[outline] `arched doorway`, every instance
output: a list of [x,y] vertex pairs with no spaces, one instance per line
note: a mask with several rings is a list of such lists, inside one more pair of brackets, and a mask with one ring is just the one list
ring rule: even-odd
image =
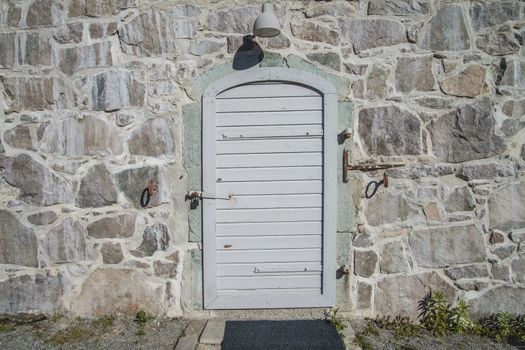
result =
[[297,70],[278,68],[262,68],[235,73],[216,82],[207,88],[203,96],[203,246],[204,262],[204,307],[208,309],[321,307],[333,306],[335,302],[336,171],[337,144],[336,125],[336,90],[331,84],[317,76]]

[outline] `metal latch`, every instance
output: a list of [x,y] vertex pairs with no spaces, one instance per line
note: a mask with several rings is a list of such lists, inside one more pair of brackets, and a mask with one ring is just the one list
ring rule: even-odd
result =
[[187,197],[190,199],[216,199],[229,200],[232,198],[232,194],[226,195],[219,195],[212,193],[205,192],[199,191],[190,191]]
[[290,269],[286,270],[280,269],[271,269],[273,268],[261,269],[255,266],[254,272],[255,274],[262,273],[291,273],[312,272],[320,272],[323,270],[314,268],[308,269],[307,267],[295,269]]
[[[343,153],[343,168],[342,166],[343,172],[343,182],[346,183],[348,182],[348,171],[356,170],[363,171],[371,171],[391,168],[404,166],[407,164],[403,163],[364,163],[352,165],[349,164],[349,154],[348,150],[344,150]],[[388,180],[385,180],[386,184],[388,184]]]

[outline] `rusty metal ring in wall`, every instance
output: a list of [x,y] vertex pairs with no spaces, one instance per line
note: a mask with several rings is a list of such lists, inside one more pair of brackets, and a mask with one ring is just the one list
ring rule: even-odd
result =
[[[372,198],[375,195],[379,188],[384,182],[383,180],[379,181],[370,181],[367,186],[365,190],[365,197],[368,199]],[[369,194],[369,191],[372,186],[373,188],[372,193]]]
[[144,208],[149,204],[150,200],[151,197],[150,192],[148,188],[147,189],[146,187],[142,193],[141,197],[140,202],[141,207]]

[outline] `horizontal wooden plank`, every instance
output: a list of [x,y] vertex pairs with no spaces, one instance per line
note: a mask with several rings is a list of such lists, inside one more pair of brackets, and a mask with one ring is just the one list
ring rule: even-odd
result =
[[315,275],[298,275],[276,276],[266,276],[244,277],[217,277],[217,289],[238,289],[243,290],[264,288],[265,289],[296,288],[321,288],[321,274]]
[[310,124],[322,124],[323,120],[323,115],[322,111],[288,111],[284,112],[257,112],[235,113],[216,113],[216,127],[235,126],[252,126],[275,125],[287,125]]
[[217,201],[216,206],[217,209],[253,209],[276,208],[288,208],[293,207],[297,208],[314,207],[322,207],[322,194],[307,194],[305,195],[274,195],[252,196],[234,196],[229,200],[225,200]]
[[287,153],[253,154],[240,154],[216,155],[216,167],[221,168],[261,167],[278,166],[321,166],[323,163],[323,152],[307,152],[303,153]]
[[253,236],[276,235],[308,235],[312,234],[315,235],[322,233],[322,222],[289,222],[267,223],[242,223],[220,224],[216,224],[216,233],[217,237],[224,236]]
[[272,84],[248,84],[235,87],[227,90],[217,95],[217,99],[232,98],[249,98],[272,97],[281,97],[285,96],[289,97],[306,96],[319,96],[319,93],[314,90],[298,84],[274,83]]
[[[294,297],[288,303],[292,300],[299,298],[314,296],[318,298],[321,296],[321,288],[317,288],[303,288],[300,290],[292,288],[272,289],[264,289],[262,288],[258,289],[256,295],[253,290],[249,290],[223,289],[217,291],[217,295],[221,297],[227,296],[234,299],[236,295],[239,298],[245,298],[256,299],[261,296],[277,298],[280,300],[283,300],[279,297],[287,296]],[[247,303],[247,307],[244,307],[244,309],[251,308],[249,307],[253,304]],[[288,304],[284,304],[281,308],[288,308]],[[304,306],[300,304],[299,308]]]
[[243,168],[219,169],[216,170],[217,181],[220,182],[257,181],[286,180],[322,180],[323,176],[323,171],[322,166],[314,166],[312,167],[271,167]]
[[218,141],[216,145],[216,152],[218,155],[223,154],[239,154],[270,153],[308,152],[323,152],[323,140],[320,138],[305,138],[303,139],[276,139],[264,140],[256,139],[228,141]]
[[217,276],[253,276],[264,275],[287,274],[299,273],[304,274],[310,274],[322,271],[322,266],[320,262],[303,262],[299,263],[270,263],[234,264],[217,264]]
[[236,140],[243,140],[253,138],[260,138],[266,139],[277,138],[289,138],[293,137],[298,138],[303,138],[307,137],[316,138],[321,138],[323,130],[321,125],[273,125],[269,126],[247,126],[225,127],[216,127],[216,140],[221,141]]
[[284,97],[262,98],[240,98],[220,99],[216,101],[216,112],[235,112],[258,111],[276,111],[299,110],[321,110],[323,102],[322,97],[318,96],[309,96],[307,97]]
[[307,221],[314,221],[322,219],[322,208],[284,208],[280,209],[245,209],[223,210],[216,210],[216,219],[217,223],[248,222],[274,222]]
[[252,309],[299,308],[309,307],[314,308],[319,308],[334,307],[334,302],[323,296],[321,288],[303,288],[299,289],[258,289],[256,293],[252,290],[217,290],[217,298],[205,306],[211,309]]
[[251,250],[256,249],[270,249],[319,248],[322,246],[322,235],[307,235],[303,236],[274,236],[252,237],[217,237],[217,249],[238,250],[242,250],[247,249]]
[[283,181],[261,182],[239,182],[217,183],[216,186],[216,192],[227,195],[247,195],[270,194],[317,194],[322,193],[322,189],[323,181],[315,180],[309,180],[307,181]]
[[321,262],[321,248],[317,248],[315,249],[294,249],[272,250],[251,250],[229,251],[221,250],[217,252],[217,263],[248,263],[261,262],[265,263],[284,262],[298,262],[302,261],[317,262]]

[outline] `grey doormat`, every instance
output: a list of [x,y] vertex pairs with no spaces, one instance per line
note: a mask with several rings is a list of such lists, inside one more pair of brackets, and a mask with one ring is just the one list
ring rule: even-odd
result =
[[342,350],[346,349],[338,333],[334,327],[325,321],[321,320],[296,320],[292,321],[226,321],[222,350],[285,350],[314,350],[319,349]]

